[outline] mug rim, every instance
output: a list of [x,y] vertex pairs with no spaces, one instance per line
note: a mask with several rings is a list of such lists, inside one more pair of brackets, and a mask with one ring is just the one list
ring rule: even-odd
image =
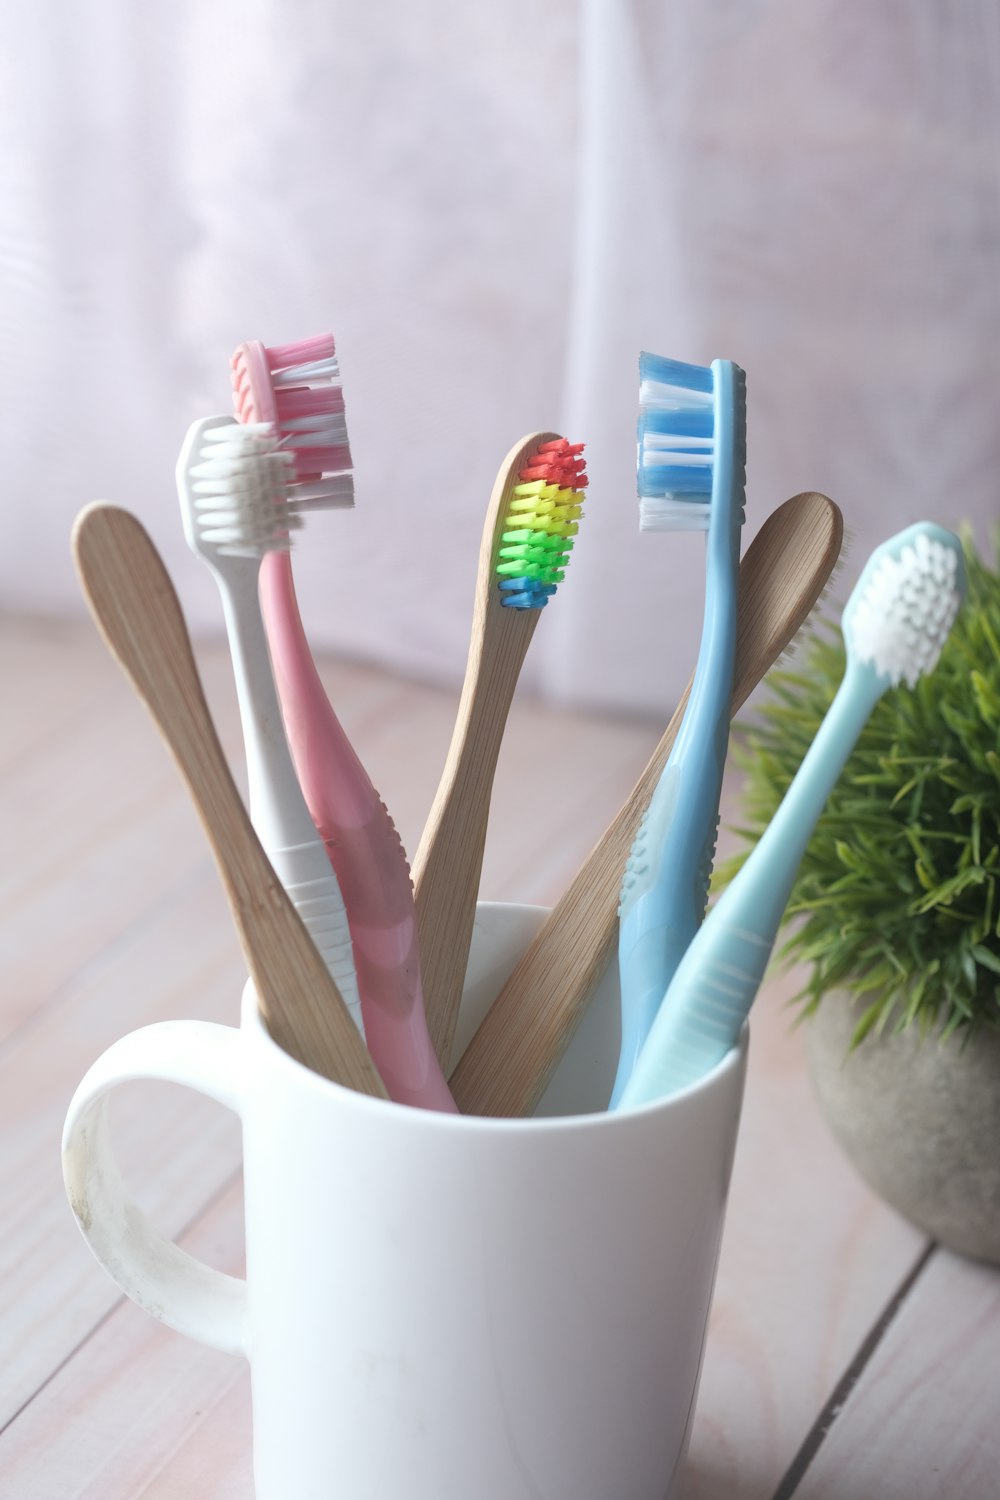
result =
[[[522,1117],[452,1114],[363,1094],[323,1076],[285,1052],[270,1035],[256,1001],[252,976],[245,982],[241,1002],[240,1032],[265,1049],[273,1064],[286,1071],[300,1085],[363,1110],[403,1112],[409,1129],[418,1121],[427,1129],[468,1130],[496,1134],[515,1132],[559,1132],[630,1127],[659,1114],[682,1107],[701,1094],[720,1088],[731,1073],[745,1070],[749,1039],[749,1021],[745,1021],[735,1044],[708,1073],[668,1097],[624,1111],[596,1111],[538,1117]],[[492,901],[477,902],[477,914],[495,909],[545,914],[551,909],[535,903]]]

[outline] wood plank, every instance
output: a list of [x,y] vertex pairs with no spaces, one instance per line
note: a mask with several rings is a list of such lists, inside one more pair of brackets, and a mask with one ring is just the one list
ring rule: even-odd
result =
[[[183,1496],[196,1500],[245,1500],[252,1494],[249,1377],[245,1361],[194,1344],[161,1325],[121,1297],[101,1323],[0,1437],[0,1500],[165,1500]],[[197,1231],[182,1238],[186,1249],[235,1275],[242,1270],[242,1238],[239,1189],[233,1186],[205,1216]]]
[[795,1500],[840,1500],[845,1494],[875,1500],[984,1500],[998,1493],[1000,1475],[1000,1271],[938,1248],[894,1317],[850,1393],[795,1492]]
[[699,1397],[682,1500],[769,1500],[847,1364],[923,1248],[924,1238],[873,1196],[839,1151],[820,1116],[805,1067],[803,1031],[791,1028],[787,1001],[799,982],[794,974],[767,981],[753,1009],[748,1080]]
[[540,904],[551,903],[566,886],[627,795],[659,737],[659,727],[650,724],[612,723],[528,705],[511,723],[497,772],[481,892],[486,899],[520,900]]
[[94,635],[77,624],[44,620],[30,620],[0,614],[0,677],[5,687],[5,712],[0,721],[0,775],[5,775],[54,741],[61,744],[88,715],[101,715],[117,696],[111,689],[112,673],[96,675],[93,667],[101,651]]
[[[108,714],[131,716],[137,725],[147,717],[90,623],[21,619],[0,614],[0,666],[8,699],[7,710],[0,724],[0,771],[5,777],[34,759],[39,752],[65,755],[70,768],[81,759],[73,738],[90,723],[98,728]],[[225,647],[219,640],[201,644],[197,655],[213,713],[221,709],[220,734],[235,749],[238,732],[230,668]],[[104,746],[114,748],[115,738],[106,723]]]
[[[684,1500],[769,1500],[846,1365],[925,1246],[924,1238],[874,1197],[840,1152],[823,1121],[808,1077],[804,1033],[789,1002],[803,980],[799,971],[769,975],[752,1010],[748,1079],[702,1377],[682,1495]],[[718,852],[724,858],[739,844],[731,830],[739,822],[740,778],[726,775]]]
[[[9,1043],[0,1062],[0,1137],[4,1142],[0,1197],[0,1423],[8,1420],[113,1305],[119,1294],[83,1244],[65,1199],[59,1166],[62,1119],[74,1088],[91,1061],[118,1036],[154,1020],[191,1016],[236,1024],[244,968],[213,871],[194,884],[183,903],[167,911],[74,986],[29,1029]],[[239,1161],[239,1125],[229,1112],[199,1096],[164,1085],[129,1085],[119,1090],[114,1101],[115,1140],[124,1172],[142,1206],[171,1234],[193,1219]]]
[[[71,979],[158,903],[172,901],[208,863],[207,847],[185,789],[149,718],[90,626],[29,637],[25,658],[8,651],[15,700],[30,698],[37,713],[22,716],[24,737],[31,750],[8,764],[0,792],[6,856],[0,876],[0,899],[6,917],[0,931],[0,1043],[42,1010]],[[207,653],[203,673],[222,712],[224,740],[234,758],[238,741],[234,702],[227,701],[225,656],[217,650]],[[65,684],[73,714],[60,718]],[[39,722],[47,728],[45,741],[33,744]],[[35,685],[29,695],[23,691],[27,674]]]
[[14,1038],[25,1025],[35,1024],[46,1008],[58,1003],[76,974],[102,959],[132,928],[141,928],[151,913],[151,900],[166,909],[175,904],[197,879],[204,879],[211,867],[208,856],[199,848],[196,827],[186,843],[174,838],[179,824],[185,826],[187,807],[171,800],[133,823],[124,821],[95,841],[90,855],[71,871],[55,877],[41,888],[34,901],[13,904],[13,912],[0,931],[0,1043]]

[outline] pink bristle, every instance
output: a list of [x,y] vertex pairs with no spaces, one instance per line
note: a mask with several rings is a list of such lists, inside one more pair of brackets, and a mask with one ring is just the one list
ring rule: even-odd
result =
[[335,357],[335,342],[333,334],[325,333],[292,343],[280,346],[265,347],[265,353],[271,372],[277,372],[298,365]]
[[324,334],[281,346],[267,347],[257,340],[240,345],[231,359],[232,381],[236,413],[240,422],[266,422],[274,426],[280,440],[294,457],[296,483],[318,480],[325,474],[342,472],[353,467],[349,445],[299,446],[295,441],[298,434],[292,424],[296,418],[343,415],[344,397],[341,387],[328,380],[312,385],[275,385],[271,376],[317,361],[335,357],[335,342],[332,334]]
[[332,385],[326,386],[295,385],[275,388],[275,396],[280,415],[282,408],[287,419],[305,415],[319,415],[327,413],[342,413],[344,409],[343,389]]

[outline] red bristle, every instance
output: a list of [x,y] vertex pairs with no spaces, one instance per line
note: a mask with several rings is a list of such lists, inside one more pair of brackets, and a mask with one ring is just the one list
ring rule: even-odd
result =
[[585,460],[578,456],[583,452],[584,444],[570,445],[566,439],[560,438],[540,445],[538,450],[518,473],[520,479],[527,482],[539,481],[555,484],[562,488],[583,489],[588,483]]

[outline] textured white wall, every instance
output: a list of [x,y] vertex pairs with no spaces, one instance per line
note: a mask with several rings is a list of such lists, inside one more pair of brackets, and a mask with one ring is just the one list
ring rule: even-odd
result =
[[1000,17],[987,0],[944,11],[928,3],[653,0],[430,1],[176,0],[169,6],[136,6],[133,0],[0,0],[5,44],[0,53],[0,385],[4,462],[0,608],[65,612],[81,608],[66,545],[75,510],[97,495],[137,509],[161,546],[195,626],[219,628],[213,584],[182,544],[171,472],[188,421],[228,405],[227,355],[243,337],[279,342],[332,327],[339,342],[357,472],[357,512],[316,519],[296,561],[310,631],[337,649],[451,681],[462,673],[482,510],[501,456],[525,430],[552,425],[588,441],[593,496],[571,574],[535,639],[532,680],[551,695],[639,708],[671,703],[690,669],[700,612],[700,538],[638,537],[633,482],[636,354],[641,345],[687,359],[736,358],[749,372],[749,532],[777,502],[800,488],[822,488],[838,500],[855,535],[845,585],[876,541],[923,514],[946,522],[998,516],[1000,349]]

